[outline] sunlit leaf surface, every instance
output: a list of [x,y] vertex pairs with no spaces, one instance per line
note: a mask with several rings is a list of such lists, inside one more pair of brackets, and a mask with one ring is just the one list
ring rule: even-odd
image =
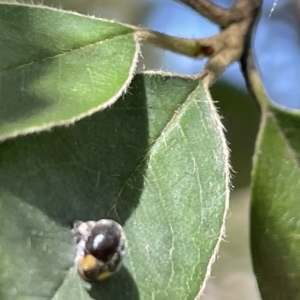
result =
[[[112,108],[83,119],[68,127],[58,127],[49,132],[43,132],[8,140],[0,145],[0,230],[0,278],[1,300],[35,299],[123,299],[194,299],[207,276],[207,270],[220,239],[228,198],[228,159],[222,131],[212,104],[206,95],[201,84],[190,79],[157,75],[137,75],[132,83],[125,98],[116,102]],[[97,220],[103,218],[112,218],[123,224],[128,240],[129,250],[123,266],[119,272],[107,280],[92,285],[88,293],[73,267],[74,249],[70,230],[74,220]]]
[[0,114],[0,140],[26,133],[43,130],[61,124],[69,124],[85,116],[102,109],[116,101],[129,83],[135,69],[138,49],[131,29],[119,24],[104,20],[89,17],[73,13],[49,8],[6,4],[0,3],[0,101],[1,105]]

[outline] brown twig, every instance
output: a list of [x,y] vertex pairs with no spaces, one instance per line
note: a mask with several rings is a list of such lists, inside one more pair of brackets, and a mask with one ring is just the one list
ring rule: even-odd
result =
[[245,46],[249,44],[248,41],[251,37],[251,33],[256,19],[262,3],[262,0],[237,0],[229,9],[224,9],[214,4],[207,0],[181,0],[183,3],[197,11],[197,12],[220,26],[220,33],[213,37],[206,39],[201,39],[198,41],[212,47],[213,51],[203,71],[199,76],[207,85],[211,85],[230,64],[235,61],[240,61],[245,52]]
[[132,26],[132,27],[136,32],[136,38],[141,41],[145,42],[150,43],[164,49],[192,57],[199,58],[212,55],[213,50],[210,43],[207,45],[205,39],[201,40],[182,38],[175,37],[164,34],[159,32]]
[[200,14],[208,19],[213,22],[221,26],[226,26],[229,22],[231,19],[231,15],[229,11],[221,8],[218,6],[206,0],[182,0],[179,2],[181,2],[192,8],[194,10],[200,13]]
[[[246,57],[250,52],[246,49],[251,49],[251,40],[252,32],[260,10],[262,0],[237,0],[229,9],[224,9],[214,4],[207,0],[180,0],[185,4],[197,11],[199,13],[220,26],[220,33],[212,37],[200,39],[188,39],[172,37],[165,34],[137,27],[132,27],[136,32],[137,38],[143,41],[152,43],[162,48],[193,57],[199,58],[207,55],[208,59],[203,71],[199,74],[199,78],[203,81],[205,85],[210,86],[233,61],[241,61],[243,70],[247,69],[246,65],[247,60]],[[244,72],[247,83],[249,77]]]
[[259,0],[248,1],[242,0],[237,0],[229,9],[224,9],[214,4],[207,0],[181,0],[181,2],[185,4],[193,9],[211,21],[223,27],[225,27],[234,22],[240,21],[249,15],[249,14],[255,7],[260,6],[261,1]]
[[228,9],[223,9],[211,3],[207,0],[182,0],[182,2],[193,8],[202,15],[221,26],[221,30],[219,34],[213,37],[200,40],[207,45],[211,45],[214,50],[200,76],[207,85],[211,85],[222,72],[234,61],[240,61],[242,72],[246,82],[249,91],[257,101],[262,108],[267,104],[268,98],[266,94],[258,71],[254,59],[252,48],[252,38],[260,12],[262,4],[262,0],[236,0],[235,4]]

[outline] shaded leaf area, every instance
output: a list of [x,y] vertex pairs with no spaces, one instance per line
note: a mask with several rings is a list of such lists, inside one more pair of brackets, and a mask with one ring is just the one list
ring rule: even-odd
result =
[[[195,297],[206,275],[208,265],[220,236],[226,205],[228,164],[219,124],[201,85],[190,79],[157,75],[137,75],[124,99],[120,99],[113,107],[84,119],[67,128],[63,127],[6,141],[0,147],[0,182],[1,228],[0,243],[5,246],[0,248],[0,283],[1,299],[8,300],[49,298],[56,299],[191,299]],[[97,220],[103,218],[113,218],[123,225],[128,239],[129,249],[124,265],[118,273],[103,282],[92,284],[88,293],[73,267],[74,251],[70,229],[74,220]],[[26,273],[19,270],[31,270]]]
[[218,80],[211,88],[211,94],[219,113],[223,117],[222,122],[226,129],[225,134],[229,147],[231,151],[230,155],[230,159],[232,167],[232,183],[235,189],[243,187],[249,186],[250,182],[250,175],[252,167],[252,159],[254,151],[254,147],[258,129],[259,121],[259,110],[255,103],[248,93],[247,94],[244,90],[232,85]]
[[69,12],[42,7],[7,4],[0,4],[0,99],[1,103],[0,118],[0,140],[34,131],[38,131],[61,124],[68,124],[105,107],[113,103],[120,95],[131,79],[135,68],[136,56],[138,51],[133,35],[132,30],[122,25]]
[[300,114],[274,107],[269,107],[264,113],[257,146],[253,175],[251,224],[251,238],[254,266],[262,298],[267,300],[300,299],[300,261],[299,256],[300,240],[299,236],[300,230],[300,149]]

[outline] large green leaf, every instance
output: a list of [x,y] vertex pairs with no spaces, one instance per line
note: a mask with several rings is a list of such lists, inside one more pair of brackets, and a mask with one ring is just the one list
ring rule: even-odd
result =
[[300,299],[300,259],[299,255],[300,243],[300,120],[300,114],[275,107],[270,104],[263,109],[263,116],[257,146],[253,173],[251,231],[253,262],[261,294],[263,299],[277,300]]
[[[207,277],[223,232],[223,225],[228,203],[228,154],[221,126],[212,104],[201,84],[190,79],[157,75],[137,75],[125,98],[115,103],[112,108],[83,119],[68,127],[57,127],[51,132],[43,132],[5,141],[0,147],[1,162],[0,167],[0,245],[0,296],[2,300],[35,299],[136,299],[194,299]],[[88,293],[73,267],[74,251],[70,229],[74,220],[96,220],[103,218],[113,218],[123,225],[128,239],[129,253],[121,270],[109,279],[93,285]]]
[[116,101],[129,83],[135,69],[138,50],[134,37],[132,29],[119,24],[104,20],[89,17],[69,12],[43,7],[0,3],[0,100],[1,104],[0,117],[0,140],[21,134],[45,129],[61,124],[69,124],[83,117],[106,107]]

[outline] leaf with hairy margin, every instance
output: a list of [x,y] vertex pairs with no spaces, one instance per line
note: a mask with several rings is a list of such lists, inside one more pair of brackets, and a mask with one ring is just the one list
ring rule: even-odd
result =
[[268,103],[263,108],[262,120],[257,143],[252,177],[253,181],[252,188],[251,231],[252,257],[259,287],[263,299],[270,300],[300,299],[300,262],[299,255],[300,241],[299,237],[300,229],[300,141],[300,113],[283,109]]
[[[1,144],[0,185],[0,227],[2,231],[0,237],[0,283],[2,300],[37,299],[123,299],[192,299],[202,290],[207,279],[224,230],[224,221],[228,206],[229,186],[229,174],[228,153],[221,124],[210,97],[201,84],[191,79],[155,74],[136,75],[125,99],[116,102],[112,108],[83,119],[68,127],[58,127],[49,132],[43,132],[8,140]],[[73,264],[74,250],[70,229],[74,220],[97,220],[103,218],[113,218],[123,226],[128,240],[129,250],[122,269],[109,279],[91,285],[89,292],[85,290]]]
[[0,3],[0,100],[1,104],[0,115],[0,141],[16,136],[48,129],[58,125],[67,125],[108,106],[115,102],[126,89],[132,78],[136,66],[139,47],[135,40],[133,30],[124,25],[105,20],[85,16],[70,12],[40,6]]

